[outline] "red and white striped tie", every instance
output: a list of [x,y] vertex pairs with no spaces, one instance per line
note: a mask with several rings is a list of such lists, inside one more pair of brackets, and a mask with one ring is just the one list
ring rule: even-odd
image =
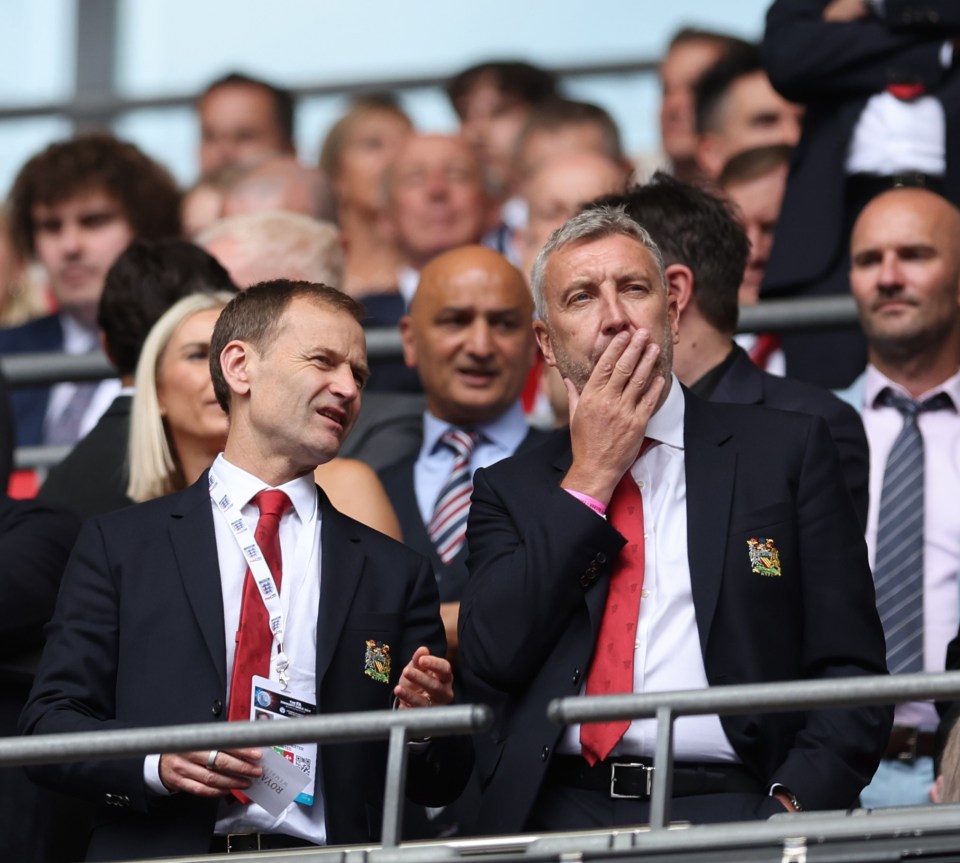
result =
[[472,475],[470,469],[470,459],[479,438],[478,434],[452,428],[446,431],[441,438],[441,443],[454,451],[455,457],[449,478],[440,493],[427,531],[442,561],[447,565],[455,558],[464,543],[472,489]]

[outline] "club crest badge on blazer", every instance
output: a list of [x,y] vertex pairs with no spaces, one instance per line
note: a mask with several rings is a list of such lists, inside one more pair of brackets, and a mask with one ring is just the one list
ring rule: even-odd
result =
[[374,640],[366,640],[365,645],[364,674],[377,682],[389,683],[391,667],[390,645]]
[[782,575],[780,562],[779,551],[776,547],[773,538],[748,538],[747,543],[752,573],[773,577],[778,577]]

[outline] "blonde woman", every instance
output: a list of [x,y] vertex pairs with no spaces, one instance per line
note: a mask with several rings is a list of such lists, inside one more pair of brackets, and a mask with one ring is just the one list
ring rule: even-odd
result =
[[[210,339],[218,316],[233,295],[225,292],[191,295],[177,302],[158,320],[145,341],[136,372],[130,436],[130,480],[127,494],[138,503],[182,489],[197,481],[225,445],[228,418],[216,401],[209,371]],[[394,538],[401,539],[400,527],[387,497],[374,471],[362,462],[349,459],[335,459],[317,468],[314,477],[340,511]]]

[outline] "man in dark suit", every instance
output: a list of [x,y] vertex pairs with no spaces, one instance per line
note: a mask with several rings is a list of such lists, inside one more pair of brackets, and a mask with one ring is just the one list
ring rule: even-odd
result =
[[[400,321],[406,364],[418,371],[426,397],[426,411],[422,415],[418,453],[403,458],[379,473],[400,522],[405,543],[431,560],[437,579],[451,660],[456,658],[458,605],[467,576],[467,548],[461,532],[456,548],[440,548],[430,534],[432,522],[457,457],[443,437],[452,428],[478,437],[468,457],[468,474],[529,447],[545,436],[527,425],[519,399],[536,351],[531,325],[534,304],[521,273],[500,254],[481,246],[464,246],[440,255],[424,267],[409,313]],[[460,525],[465,529],[468,501],[459,512]]]
[[862,525],[866,524],[868,500],[869,454],[865,432],[857,411],[825,389],[793,379],[774,376],[761,370],[733,340],[738,314],[738,287],[742,281],[748,251],[746,234],[723,201],[706,192],[657,172],[650,182],[621,197],[603,198],[604,203],[624,205],[628,214],[647,229],[663,256],[668,290],[676,296],[679,318],[680,339],[674,351],[673,368],[680,382],[708,401],[761,405],[820,416],[825,420],[839,452],[843,474]]
[[[765,65],[774,86],[787,98],[806,106],[803,134],[793,158],[780,221],[765,274],[763,297],[846,295],[850,231],[859,212],[872,196],[898,185],[924,185],[960,205],[960,58],[955,50],[960,31],[960,3],[945,0],[775,0],[768,14],[763,48]],[[858,327],[835,330],[783,334],[788,374],[833,388],[847,386],[866,364],[866,345]]]
[[[500,832],[641,824],[649,815],[646,785],[654,738],[652,719],[561,728],[546,719],[546,705],[557,696],[702,688],[714,685],[883,674],[883,644],[862,532],[840,474],[836,450],[821,419],[757,406],[710,404],[683,390],[671,371],[672,348],[678,337],[676,294],[667,293],[662,258],[648,234],[619,209],[601,208],[581,213],[553,235],[538,259],[532,278],[538,317],[534,327],[547,361],[562,372],[571,401],[571,427],[534,451],[477,472],[470,518],[470,572],[460,618],[461,666],[468,689],[497,691],[505,701],[501,723],[477,757],[484,792],[480,828]],[[852,805],[878,763],[891,723],[889,708],[860,708],[759,715],[682,718],[675,726],[672,816],[696,822],[743,820],[795,809],[843,808]]]
[[[166,170],[132,145],[102,133],[54,143],[28,161],[18,174],[10,194],[11,226],[17,248],[26,259],[36,258],[46,272],[59,312],[0,332],[0,354],[42,352],[87,353],[99,347],[96,321],[99,301],[109,267],[135,236],[153,239],[180,235],[179,193],[175,182]],[[116,380],[102,382],[21,388],[12,393],[18,445],[73,444],[94,425],[118,392]]]
[[136,240],[123,252],[107,273],[97,319],[106,353],[118,370],[122,389],[91,431],[78,442],[64,460],[49,471],[38,497],[67,506],[84,519],[132,504],[127,495],[128,475],[128,442],[134,378],[143,343],[155,323],[168,308],[181,298],[195,292],[235,291],[236,287],[223,267],[213,257],[197,246],[184,240],[171,239],[158,241]]
[[[360,392],[368,374],[358,304],[334,289],[302,282],[273,281],[254,287],[229,303],[215,327],[210,356],[217,398],[232,417],[225,450],[199,482],[186,491],[88,521],[66,572],[48,642],[20,727],[29,734],[252,718],[254,685],[272,699],[291,697],[324,713],[376,709],[450,703],[453,689],[433,575],[425,559],[335,511],[311,478],[316,465],[334,457],[359,408]],[[277,817],[253,803],[225,805],[232,792],[254,793],[270,750],[243,749],[154,755],[141,759],[48,766],[36,769],[34,778],[101,801],[88,859],[197,854],[218,850],[359,842],[376,840],[386,753],[382,744],[357,744],[302,753],[314,765],[311,787]],[[426,805],[444,804],[459,792],[473,763],[463,742],[440,740],[413,746],[407,789],[412,799]]]

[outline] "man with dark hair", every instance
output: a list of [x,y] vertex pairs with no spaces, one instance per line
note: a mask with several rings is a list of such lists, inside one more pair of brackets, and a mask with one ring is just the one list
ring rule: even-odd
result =
[[[220,316],[211,340],[210,363],[217,398],[231,415],[225,450],[188,490],[90,520],[82,531],[69,567],[21,727],[32,734],[166,724],[253,720],[265,703],[295,702],[300,712],[345,712],[448,704],[454,696],[434,576],[425,558],[336,511],[312,479],[316,466],[335,457],[356,417],[368,373],[360,306],[346,295],[323,285],[278,280],[257,285],[237,295]],[[35,779],[102,802],[87,857],[104,860],[377,841],[387,751],[378,743],[301,747],[298,752],[309,780],[296,800],[273,814],[253,800],[271,803],[257,791],[275,752],[268,747],[150,755],[143,759],[51,765],[30,771]],[[468,741],[445,738],[411,744],[406,792],[419,805],[444,805],[459,794],[473,765]]]
[[[180,235],[179,193],[171,174],[132,145],[102,133],[54,143],[28,161],[20,171],[10,193],[11,223],[16,243],[26,257],[35,257],[44,268],[59,309],[58,313],[0,332],[0,354],[51,351],[80,354],[95,350],[98,342],[96,324],[97,312],[107,270],[133,238],[157,239]],[[17,422],[18,445],[71,444],[88,431],[111,402],[118,388],[115,380],[94,384],[61,383],[53,387],[33,387],[15,390],[11,398]]]
[[294,100],[290,92],[263,80],[240,73],[232,72],[212,82],[196,101],[201,129],[201,140],[199,154],[200,174],[204,175],[230,164],[250,165],[269,155],[295,155],[294,130]]
[[695,113],[695,87],[703,73],[721,58],[726,51],[744,43],[729,34],[689,27],[685,27],[678,31],[672,38],[661,62],[659,71],[662,93],[659,118],[662,150],[668,160],[671,175],[686,182],[699,178],[700,170],[696,160],[697,140]]
[[556,79],[552,74],[528,63],[516,61],[492,61],[473,66],[457,74],[447,85],[447,94],[461,122],[461,134],[476,148],[482,163],[488,192],[494,200],[503,200],[511,190],[511,170],[517,139],[532,108],[557,95]]
[[728,159],[742,150],[764,145],[781,143],[796,145],[800,135],[801,108],[787,101],[774,90],[762,66],[759,48],[750,42],[730,47],[722,57],[702,75],[696,86],[696,128],[699,139],[697,147],[697,160],[703,173],[710,179],[717,179]]
[[134,376],[142,345],[151,328],[167,309],[182,297],[196,292],[235,291],[236,287],[223,267],[201,248],[183,240],[170,239],[157,241],[135,240],[120,256],[108,272],[98,314],[98,323],[105,352],[118,371],[122,389],[93,429],[79,441],[67,457],[50,471],[39,493],[40,498],[65,505],[84,518],[114,510],[132,503],[127,496],[127,449]]
[[[684,390],[672,372],[672,349],[678,340],[677,295],[667,289],[663,260],[648,233],[617,207],[585,210],[553,234],[534,266],[535,332],[548,363],[561,369],[570,398],[571,427],[529,452],[475,472],[469,524],[469,574],[460,612],[460,663],[468,693],[494,692],[502,703],[497,727],[478,743],[478,771],[483,787],[479,826],[494,832],[590,829],[647,822],[656,718],[559,727],[546,716],[549,701],[565,696],[702,689],[711,686],[884,674],[883,641],[861,527],[840,475],[838,455],[821,418],[757,406],[707,402]],[[699,823],[764,818],[787,810],[849,808],[876,768],[891,721],[889,708],[852,708],[680,718],[673,727],[672,818]]]
[[695,394],[709,401],[761,405],[819,416],[825,420],[839,452],[842,470],[862,525],[867,522],[869,455],[864,428],[855,410],[830,393],[807,383],[764,373],[733,340],[738,318],[738,288],[742,280],[748,245],[745,233],[721,198],[657,172],[648,185],[640,186],[621,197],[611,196],[594,205],[623,205],[628,215],[645,227],[663,255],[668,290],[677,298],[680,338],[674,350],[674,370],[679,380]]

